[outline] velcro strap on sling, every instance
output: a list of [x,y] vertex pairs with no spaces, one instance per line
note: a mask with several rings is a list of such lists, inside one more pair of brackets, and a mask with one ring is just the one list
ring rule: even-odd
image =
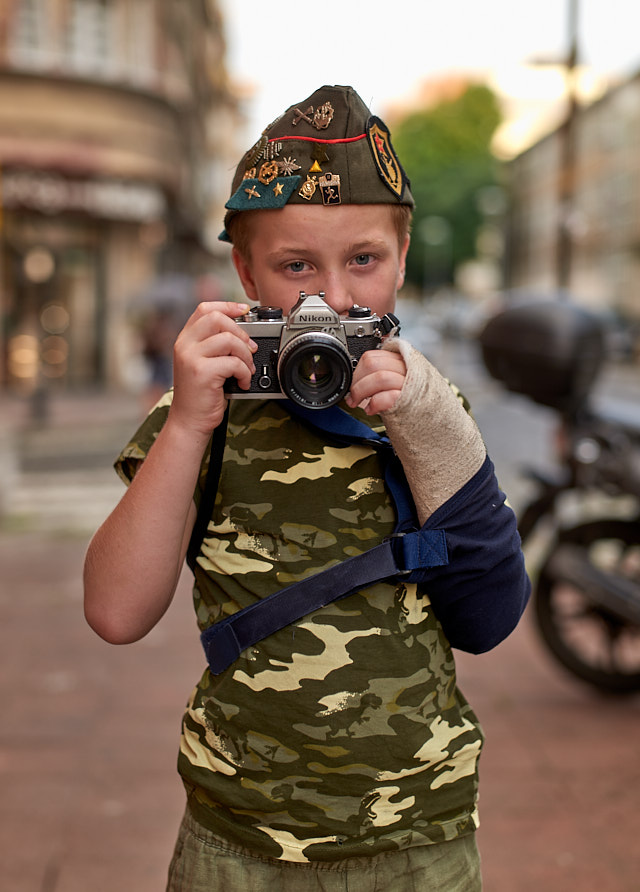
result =
[[201,640],[211,671],[218,675],[235,661],[242,651],[315,610],[377,582],[404,576],[410,582],[414,571],[446,565],[448,561],[446,541],[444,530],[422,530],[394,535],[363,554],[349,558],[318,574],[293,584],[214,624],[202,633]]

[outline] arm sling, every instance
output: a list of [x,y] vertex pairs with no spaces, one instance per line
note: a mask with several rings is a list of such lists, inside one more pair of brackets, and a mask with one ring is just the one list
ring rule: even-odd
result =
[[[430,528],[431,517],[421,529],[416,529],[415,508],[404,472],[388,438],[380,435],[336,406],[321,410],[308,410],[287,400],[284,404],[290,413],[312,428],[344,446],[357,443],[373,447],[381,455],[386,486],[395,504],[397,522],[393,534],[378,545],[361,554],[346,559],[312,576],[296,582],[217,622],[202,632],[201,640],[211,671],[218,675],[231,665],[242,651],[315,610],[377,582],[402,578],[410,583],[422,581],[426,570],[448,564],[447,544],[444,530]],[[222,464],[228,416],[228,406],[223,421],[213,434],[209,468],[187,555],[188,564],[193,571],[212,515]]]

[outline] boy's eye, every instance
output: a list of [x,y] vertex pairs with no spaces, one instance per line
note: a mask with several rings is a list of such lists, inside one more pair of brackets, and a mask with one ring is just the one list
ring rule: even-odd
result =
[[371,262],[372,256],[369,254],[358,254],[354,259],[355,263],[362,266],[366,265]]
[[288,269],[293,272],[303,272],[306,268],[306,264],[302,261],[294,261],[286,265]]

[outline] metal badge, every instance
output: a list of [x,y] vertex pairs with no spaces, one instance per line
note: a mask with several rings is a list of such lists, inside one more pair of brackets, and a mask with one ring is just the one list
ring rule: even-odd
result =
[[278,157],[282,148],[282,143],[276,140],[274,141],[269,141],[265,147],[262,153],[262,157],[266,160],[271,161]]
[[294,118],[291,125],[295,126],[302,120],[306,121],[307,123],[312,124],[312,118],[309,116],[313,114],[314,110],[313,106],[309,106],[305,113],[296,107],[294,110]]
[[334,117],[334,110],[330,102],[326,102],[315,111],[313,122],[313,126],[319,130],[327,129]]
[[341,203],[340,180],[340,176],[332,173],[328,173],[318,179],[324,206],[337,205]]
[[268,138],[264,132],[254,145],[248,152],[246,158],[246,162],[247,168],[252,167],[261,157],[264,150],[268,143]]
[[297,160],[291,157],[285,157],[278,161],[278,166],[280,174],[284,176],[290,176],[294,171],[302,169],[301,167],[297,162]]
[[317,186],[317,177],[307,175],[307,179],[300,189],[298,194],[303,198],[310,201],[315,193]]
[[294,118],[291,125],[295,126],[302,120],[303,120],[318,130],[327,129],[333,120],[334,114],[334,110],[330,102],[326,102],[315,110],[312,105],[304,112],[296,107],[294,110]]
[[259,181],[265,185],[269,184],[278,176],[279,168],[277,161],[266,161],[261,165],[258,176]]
[[245,157],[246,169],[245,177],[255,178],[255,173],[250,175],[250,171],[255,170],[255,166],[260,159],[267,161],[272,161],[277,158],[282,148],[282,143],[276,140],[270,141],[267,136],[266,131],[264,131],[261,136],[251,149],[247,152]]
[[245,188],[244,190],[248,197],[249,202],[253,197],[260,198],[262,197],[255,187],[256,186],[252,184],[250,188]]
[[319,164],[327,163],[330,159],[328,154],[324,145],[319,142],[315,142],[313,149],[311,153],[311,158]]

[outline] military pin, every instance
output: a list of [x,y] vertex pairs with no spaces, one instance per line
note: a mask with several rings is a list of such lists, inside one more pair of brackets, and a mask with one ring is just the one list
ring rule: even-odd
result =
[[316,109],[313,118],[313,126],[319,130],[327,129],[333,120],[334,114],[334,110],[330,102],[327,101],[321,106]]
[[262,155],[268,143],[268,138],[264,132],[254,145],[248,152],[246,158],[246,164],[248,168],[256,164]]
[[279,154],[282,149],[282,143],[275,141],[270,141],[266,146],[262,154],[263,158],[268,161],[272,161],[279,156]]
[[336,174],[328,173],[320,177],[319,184],[324,206],[333,205],[341,204],[340,183],[340,176]]
[[315,176],[311,177],[307,174],[307,179],[300,189],[298,194],[303,198],[307,200],[311,200],[316,190],[317,186],[317,179]]
[[302,169],[301,167],[293,157],[289,156],[281,159],[277,162],[280,173],[284,176],[288,176],[292,175],[294,171]]
[[309,116],[314,113],[314,109],[312,105],[304,112],[296,107],[294,110],[294,118],[292,121],[292,125],[295,126],[302,120],[303,120],[310,124],[313,124],[313,119]]
[[255,185],[251,185],[251,188],[245,188],[244,190],[248,197],[246,201],[250,201],[253,197],[258,198],[262,197],[260,193],[256,189]]
[[278,175],[279,170],[278,163],[272,160],[273,161],[267,161],[263,163],[258,174],[259,181],[265,185],[270,184]]
[[316,142],[313,149],[311,153],[311,158],[319,164],[327,163],[329,160],[329,156],[324,146],[320,143]]

